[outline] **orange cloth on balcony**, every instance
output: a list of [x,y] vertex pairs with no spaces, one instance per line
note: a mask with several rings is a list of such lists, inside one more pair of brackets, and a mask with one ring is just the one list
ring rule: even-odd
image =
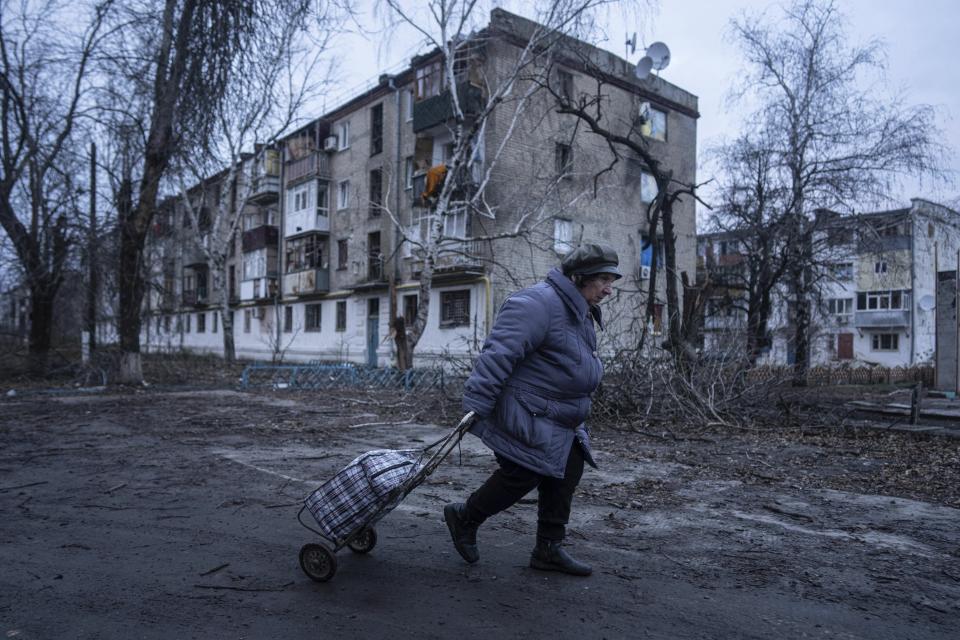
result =
[[432,167],[427,170],[425,188],[420,197],[426,199],[435,195],[439,190],[446,176],[447,168],[445,164],[441,163]]

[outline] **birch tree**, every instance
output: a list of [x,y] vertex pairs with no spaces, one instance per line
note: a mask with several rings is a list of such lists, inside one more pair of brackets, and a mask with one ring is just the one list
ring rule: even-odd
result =
[[[214,122],[210,139],[198,141],[200,146],[184,148],[175,158],[173,170],[181,202],[193,233],[193,238],[204,257],[211,279],[210,286],[221,322],[225,361],[235,362],[234,331],[229,296],[228,259],[243,228],[243,216],[272,217],[279,221],[279,211],[275,205],[260,206],[251,201],[260,181],[274,178],[279,188],[279,153],[276,142],[299,122],[304,105],[314,99],[330,77],[330,65],[326,58],[332,37],[349,13],[334,5],[321,6],[322,14],[315,12],[313,3],[303,2],[267,7],[273,13],[260,19],[251,38],[255,48],[242,72],[233,77],[218,108],[209,115]],[[200,208],[209,211],[209,221],[200,229]],[[190,188],[195,188],[200,197],[190,198]],[[265,265],[264,278],[268,275],[271,265]],[[274,326],[280,326],[276,316]]]
[[[555,0],[530,6],[532,22],[524,21],[513,34],[498,32],[497,27],[480,28],[487,18],[483,4],[450,0],[431,0],[426,3],[380,0],[390,23],[406,25],[421,36],[423,44],[438,56],[443,87],[448,87],[451,143],[446,164],[446,177],[431,198],[427,233],[412,236],[393,211],[391,220],[404,241],[412,244],[423,265],[417,284],[420,302],[413,325],[407,327],[395,309],[391,309],[393,333],[401,369],[412,366],[413,353],[427,325],[430,297],[436,268],[444,254],[475,251],[476,246],[490,246],[501,239],[526,237],[549,218],[544,201],[523,208],[507,229],[495,224],[499,213],[486,197],[504,152],[531,105],[541,96],[552,52],[568,44],[571,37],[588,40],[596,34],[596,17],[611,8],[628,9],[636,3],[621,3],[610,0]],[[451,232],[451,217],[467,214],[496,232],[472,235],[468,244]],[[498,69],[487,66],[474,55],[487,41],[516,49]],[[473,79],[483,87],[478,94],[456,89],[470,69],[476,74]],[[495,118],[501,135],[495,146],[486,144],[488,124]]]

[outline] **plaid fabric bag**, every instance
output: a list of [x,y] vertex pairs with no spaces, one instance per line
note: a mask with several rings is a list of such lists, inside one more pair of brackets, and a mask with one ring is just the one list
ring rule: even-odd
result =
[[376,450],[362,454],[308,496],[305,500],[305,504],[326,536],[337,544],[341,544],[347,536],[363,525],[371,525],[399,504],[405,494],[401,491],[395,491],[422,468],[420,450]]

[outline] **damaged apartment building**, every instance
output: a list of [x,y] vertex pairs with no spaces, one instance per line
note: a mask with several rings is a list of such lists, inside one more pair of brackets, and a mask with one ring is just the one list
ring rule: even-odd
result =
[[[931,364],[937,359],[937,335],[951,328],[937,318],[938,273],[952,274],[955,283],[960,245],[960,212],[916,197],[907,208],[848,216],[821,211],[814,243],[818,242],[815,297],[809,301],[811,313],[809,362],[814,365],[869,364],[896,366]],[[703,350],[716,353],[744,343],[746,328],[746,293],[743,284],[747,262],[742,243],[734,231],[698,235],[698,278],[702,283],[708,274],[715,285],[704,311]],[[765,352],[761,360],[773,364],[793,364],[796,355],[793,345],[793,302],[782,284],[775,290]],[[956,317],[951,327],[956,344]]]
[[[535,23],[496,8],[457,61],[455,86],[448,86],[439,50],[414,58],[405,70],[389,76],[267,148],[254,150],[232,184],[217,185],[215,201],[235,200],[241,222],[230,245],[223,284],[218,284],[200,249],[209,239],[203,224],[185,226],[182,198],[171,199],[153,240],[151,293],[146,304],[143,340],[147,350],[179,348],[215,353],[223,351],[217,287],[227,291],[238,358],[342,361],[385,367],[395,362],[391,310],[411,325],[420,305],[429,304],[427,322],[414,354],[418,365],[443,357],[476,353],[501,302],[512,292],[543,278],[579,242],[604,242],[617,248],[625,277],[605,315],[613,320],[605,338],[609,347],[635,330],[649,271],[642,263],[648,246],[646,208],[656,194],[655,182],[633,161],[620,161],[595,180],[595,175],[613,162],[607,143],[568,115],[559,115],[551,92],[537,91],[519,116],[505,102],[483,121],[469,164],[456,173],[444,170],[453,150],[451,96],[455,92],[471,127],[496,84],[517,57]],[[580,56],[556,55],[551,61],[549,81],[570,97],[596,92],[601,79],[606,122],[629,129],[643,113],[643,132],[651,151],[680,182],[695,184],[697,98],[657,76],[638,81],[630,62],[576,40]],[[437,186],[451,179],[456,193],[474,193],[484,181],[482,212],[466,207],[444,214],[441,239],[434,237]],[[692,198],[675,206],[679,269],[693,274],[695,266],[695,214]],[[425,243],[439,241],[428,300],[419,299]],[[214,189],[212,179],[197,194]]]

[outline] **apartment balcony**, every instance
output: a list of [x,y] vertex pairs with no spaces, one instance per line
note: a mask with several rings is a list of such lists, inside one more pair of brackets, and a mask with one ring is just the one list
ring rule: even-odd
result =
[[[438,95],[418,101],[413,106],[413,131],[417,132],[446,123],[453,117],[454,113],[452,95],[449,88]],[[474,85],[467,81],[463,81],[456,85],[459,100],[462,111],[468,117],[479,113],[483,107],[483,93],[481,88]]]
[[330,230],[330,218],[328,210],[319,208],[315,210],[310,209],[297,212],[288,212],[285,218],[284,231],[284,236],[288,238],[313,232],[329,234]]
[[182,293],[182,304],[185,306],[206,306],[209,302],[208,291],[205,289],[194,289],[192,290],[184,290]]
[[240,286],[240,301],[272,300],[276,296],[277,277],[262,277],[241,281]]
[[158,298],[157,303],[157,307],[159,311],[168,312],[173,312],[176,308],[176,296],[171,292],[163,292]]
[[906,328],[910,326],[910,309],[902,310],[883,310],[857,311],[854,316],[854,324],[857,328],[862,329],[901,328]]
[[277,175],[265,175],[257,175],[253,178],[251,191],[248,200],[253,203],[263,205],[278,201],[280,190],[280,177]]
[[241,245],[243,253],[253,252],[268,247],[278,247],[279,235],[278,227],[271,225],[261,225],[243,232]]
[[286,274],[283,278],[284,293],[295,296],[306,296],[318,294],[324,294],[330,291],[329,269],[312,269],[308,270]]
[[[481,178],[479,165],[462,166],[456,173],[454,188],[452,194],[453,198],[463,200],[472,196],[478,188]],[[446,181],[451,179],[451,174],[448,172],[430,197],[423,197],[427,187],[427,173],[423,172],[413,176],[411,193],[412,201],[412,206],[422,208],[433,208],[436,204],[436,198]]]
[[325,153],[321,152],[313,152],[301,158],[287,162],[285,169],[285,177],[288,185],[296,181],[310,177],[325,179],[329,180],[331,177],[329,156]]
[[859,253],[881,253],[904,250],[909,250],[911,246],[911,236],[907,235],[898,235],[896,236],[862,237],[858,240],[857,249]]
[[740,264],[744,262],[745,256],[738,254],[722,254],[717,257],[717,265],[720,267],[732,267]]
[[[434,265],[433,281],[442,281],[446,279],[453,279],[465,275],[481,275],[485,274],[484,259],[484,243],[476,240],[452,241],[443,242],[438,256]],[[424,262],[420,259],[414,259],[410,264],[412,277],[417,278],[422,272]]]
[[738,331],[746,329],[746,319],[738,316],[721,316],[707,315],[703,321],[703,329],[709,331]]

